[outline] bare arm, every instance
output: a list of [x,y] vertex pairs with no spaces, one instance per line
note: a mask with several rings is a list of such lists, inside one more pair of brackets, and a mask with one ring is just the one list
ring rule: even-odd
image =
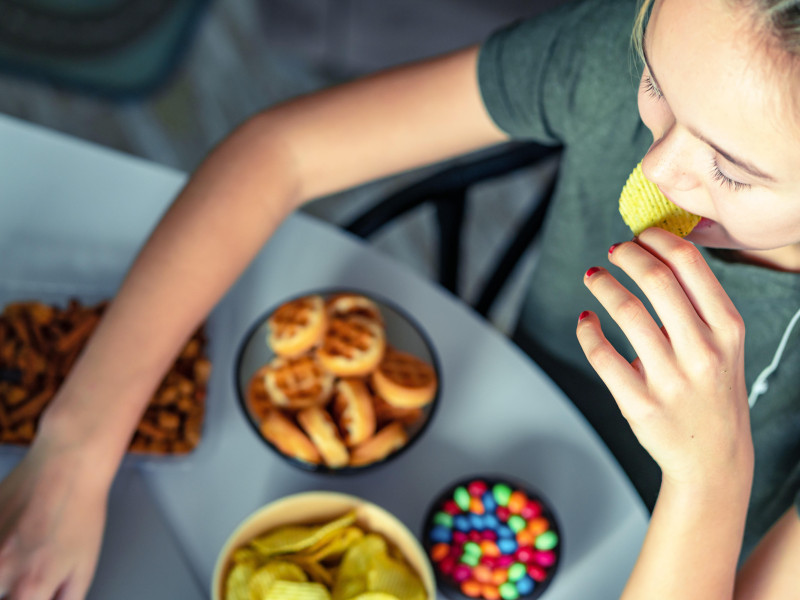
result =
[[790,507],[771,529],[750,556],[737,577],[735,600],[788,600],[800,598],[800,576],[798,572],[798,563],[800,559],[800,521],[796,507]]
[[135,427],[151,395],[182,344],[248,264],[283,219],[303,202],[347,187],[497,143],[505,139],[484,111],[476,83],[476,47],[447,56],[400,68],[281,104],[246,121],[209,155],[179,195],[142,250],[84,352],[41,421],[38,437],[18,467],[0,486],[0,598],[9,592],[12,599],[51,598],[58,589],[63,600],[80,600],[89,586],[99,550],[107,491]]

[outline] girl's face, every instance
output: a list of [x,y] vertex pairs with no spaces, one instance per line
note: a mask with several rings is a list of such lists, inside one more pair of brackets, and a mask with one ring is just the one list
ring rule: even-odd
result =
[[775,62],[762,38],[758,37],[754,19],[746,10],[731,7],[723,0],[656,0],[644,40],[646,62],[638,98],[641,117],[654,136],[654,142],[643,161],[643,172],[677,205],[704,218],[687,239],[700,245],[749,251],[773,249],[800,251],[800,114],[792,115],[793,106],[784,80],[790,75],[778,72],[783,63]]

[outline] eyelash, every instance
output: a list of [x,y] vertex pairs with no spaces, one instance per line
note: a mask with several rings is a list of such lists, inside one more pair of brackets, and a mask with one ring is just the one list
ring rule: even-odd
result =
[[727,176],[720,170],[716,159],[713,159],[711,167],[711,175],[713,179],[719,183],[721,187],[726,187],[732,191],[738,191],[748,189],[752,186],[749,184],[739,182],[732,179]]
[[648,95],[657,100],[661,100],[663,97],[662,93],[656,87],[652,79],[649,75],[645,75],[643,79],[642,86],[644,90]]
[[[746,184],[732,179],[727,176],[720,170],[716,159],[713,159],[711,166],[711,175],[712,179],[718,182],[721,187],[726,187],[732,191],[739,191],[751,188],[750,184]],[[652,78],[648,75],[644,75],[642,83],[643,91],[655,100],[659,101],[663,99],[663,95],[653,82]]]

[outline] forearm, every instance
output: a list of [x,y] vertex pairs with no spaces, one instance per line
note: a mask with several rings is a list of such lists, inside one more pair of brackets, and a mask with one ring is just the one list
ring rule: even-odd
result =
[[268,124],[257,120],[239,129],[208,157],[182,191],[142,249],[92,338],[40,424],[43,436],[67,445],[82,445],[98,460],[97,468],[110,481],[150,397],[185,340],[235,280],[275,228],[296,203],[291,154],[269,137]]
[[732,598],[735,578],[751,484],[752,462],[745,459],[729,479],[690,487],[668,481],[663,482],[642,549],[622,597],[626,600],[680,598],[686,600],[694,598],[707,600]]

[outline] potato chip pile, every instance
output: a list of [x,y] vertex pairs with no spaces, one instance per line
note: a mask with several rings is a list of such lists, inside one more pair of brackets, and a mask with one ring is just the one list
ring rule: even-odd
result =
[[411,432],[425,419],[425,408],[435,397],[438,384],[434,368],[424,360],[392,347],[386,338],[383,316],[375,303],[363,295],[348,293],[328,296],[309,295],[286,302],[269,316],[267,344],[276,357],[256,371],[249,383],[246,400],[250,410],[259,423],[261,434],[284,454],[305,462],[333,469],[362,466],[384,459],[405,445]]
[[[27,446],[34,438],[39,418],[67,375],[101,317],[107,302],[86,306],[73,299],[63,308],[34,301],[18,302],[7,305],[0,316],[0,442]],[[189,452],[199,443],[204,415],[206,386],[211,366],[204,354],[206,340],[202,326],[187,343],[155,393],[132,439],[129,449],[133,452],[153,454],[177,454]]]
[[252,540],[245,546],[234,551],[224,585],[224,600],[427,600],[427,594],[420,578],[381,535],[365,531],[356,524],[356,513],[352,511],[338,518],[318,525],[287,525],[266,533]]
[[656,185],[646,179],[640,162],[629,177],[622,191],[619,201],[619,209],[624,221],[636,236],[649,227],[659,227],[685,238],[702,218],[684,210],[671,202],[659,189]]

